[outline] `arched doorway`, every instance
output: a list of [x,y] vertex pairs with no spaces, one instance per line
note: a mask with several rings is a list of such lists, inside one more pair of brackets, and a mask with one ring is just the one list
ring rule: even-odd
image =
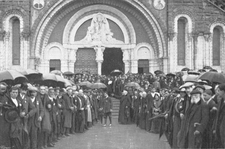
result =
[[123,54],[122,50],[119,48],[106,48],[103,53],[103,60],[104,58],[102,65],[102,74],[105,75],[109,75],[111,71],[115,70],[116,69],[121,70],[123,73],[124,71]]
[[96,54],[94,50],[95,49],[89,48],[81,48],[79,49],[78,50],[76,56],[76,61],[74,67],[74,72],[77,73],[81,73],[86,71],[91,73],[93,74],[97,74],[97,63],[95,59],[96,59]]

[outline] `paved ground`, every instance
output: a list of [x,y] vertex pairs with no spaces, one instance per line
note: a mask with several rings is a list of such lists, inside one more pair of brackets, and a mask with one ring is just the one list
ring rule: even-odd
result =
[[60,141],[56,143],[55,147],[51,149],[171,149],[166,141],[165,137],[162,137],[159,141],[159,135],[146,132],[146,131],[140,129],[134,125],[122,125],[118,124],[117,119],[113,119],[113,124],[111,128],[109,126],[105,127],[102,127],[101,124],[97,124],[84,133],[82,134],[78,134],[72,135],[66,138],[61,139]]

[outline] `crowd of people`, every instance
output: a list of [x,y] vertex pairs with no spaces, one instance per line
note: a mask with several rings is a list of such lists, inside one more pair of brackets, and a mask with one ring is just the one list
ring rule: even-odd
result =
[[110,122],[109,126],[111,126],[111,115],[109,114],[112,110],[112,103],[111,98],[109,98],[106,92],[95,90],[91,90],[83,89],[76,85],[68,87],[64,89],[58,87],[54,88],[41,85],[39,87],[29,84],[16,85],[9,88],[6,83],[2,82],[0,85],[0,127],[5,129],[0,129],[0,148],[21,149],[41,149],[54,146],[55,142],[59,141],[60,139],[76,133],[83,133],[99,121],[102,123],[106,124],[106,118],[110,117]]
[[[172,148],[225,148],[224,139],[224,126],[225,84],[214,83],[201,80],[196,82],[185,82],[182,78],[182,73],[163,75],[162,72],[158,73],[154,74],[132,74],[108,76],[103,76],[87,74],[78,74],[67,78],[73,80],[75,84],[64,88],[54,86],[54,88],[36,84],[22,83],[19,85],[9,85],[4,82],[0,82],[0,127],[5,129],[0,129],[0,148],[23,149],[40,149],[54,146],[54,144],[62,138],[79,133],[83,133],[99,121],[105,128],[109,117],[109,128],[112,124],[112,113],[113,107],[112,98],[117,98],[120,102],[118,122],[121,124],[133,124],[151,133],[165,134],[169,143]],[[91,89],[87,86],[81,84],[86,81],[92,83],[97,82],[105,84],[107,88],[101,89]]]

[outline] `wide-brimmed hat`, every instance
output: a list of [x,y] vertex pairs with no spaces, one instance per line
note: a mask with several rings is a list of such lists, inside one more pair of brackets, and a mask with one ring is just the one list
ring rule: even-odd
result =
[[19,114],[18,110],[14,108],[12,108],[8,110],[5,112],[5,120],[9,123],[14,123],[18,121],[20,117]]

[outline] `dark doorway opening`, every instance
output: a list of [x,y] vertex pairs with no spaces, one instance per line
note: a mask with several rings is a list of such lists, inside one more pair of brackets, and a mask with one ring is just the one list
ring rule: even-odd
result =
[[122,50],[119,48],[106,48],[103,54],[104,62],[103,60],[102,67],[102,74],[105,75],[109,75],[110,73],[111,72],[116,69],[120,70],[120,71],[124,72],[123,54]]
[[141,74],[145,73],[149,73],[149,60],[145,59],[140,59],[142,60],[138,60],[138,73]]

